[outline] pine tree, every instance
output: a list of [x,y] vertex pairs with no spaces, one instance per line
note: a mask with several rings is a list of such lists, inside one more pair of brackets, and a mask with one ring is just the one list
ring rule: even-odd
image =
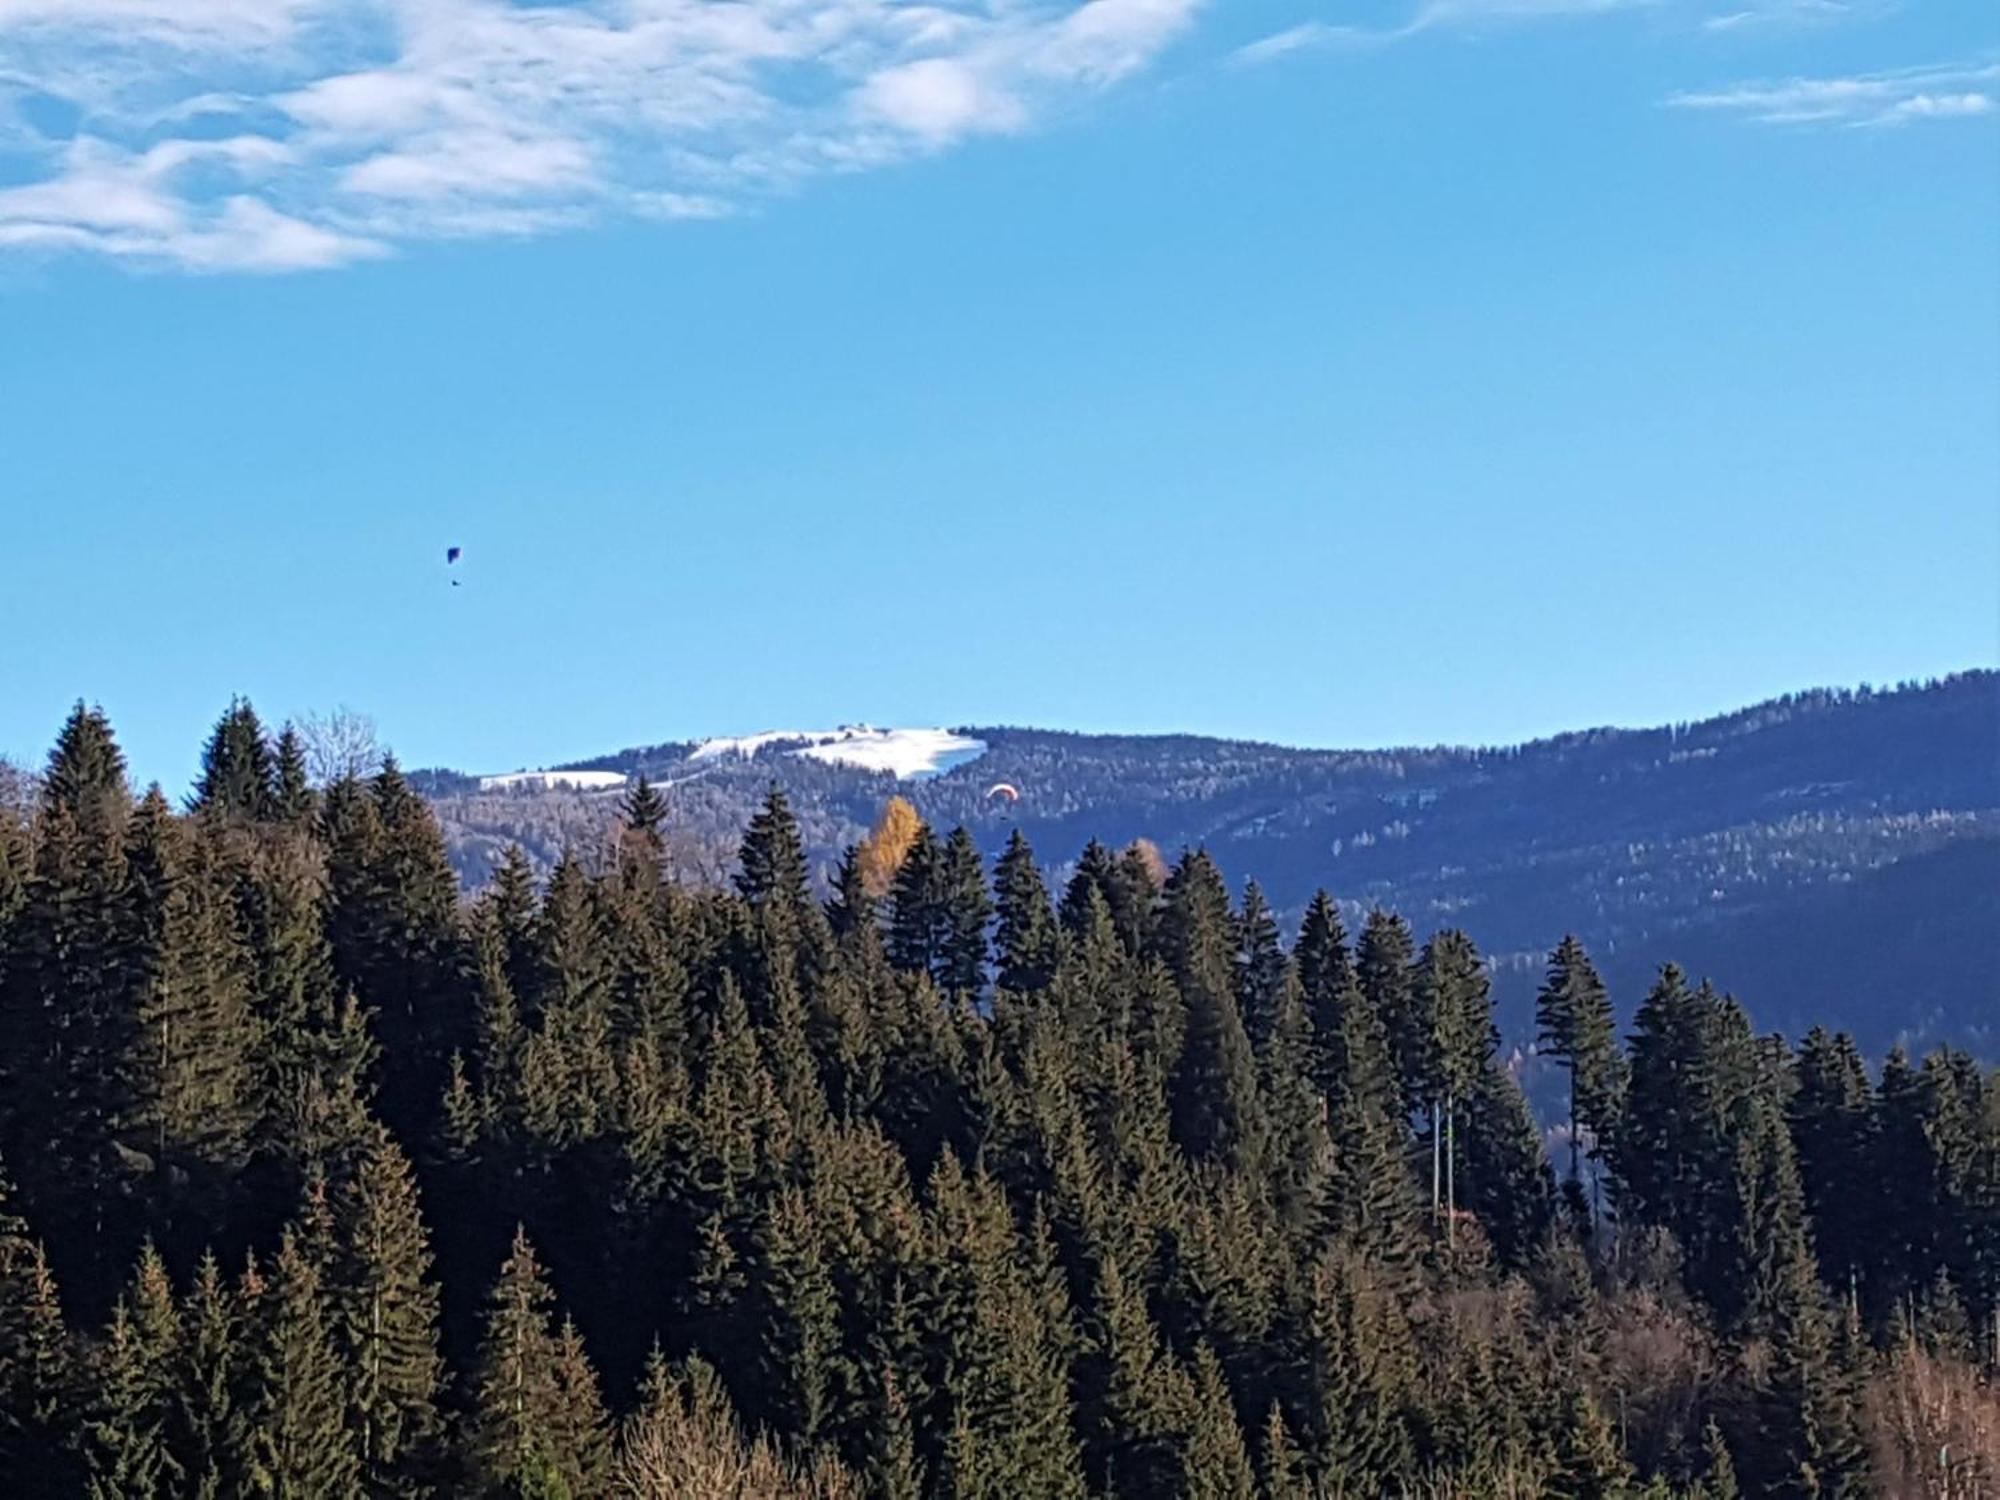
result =
[[162,1348],[150,1340],[127,1304],[121,1301],[114,1310],[112,1321],[89,1375],[92,1397],[83,1427],[81,1447],[86,1478],[85,1493],[93,1500],[115,1500],[171,1492],[183,1478],[165,1439],[173,1347]]
[[259,719],[247,701],[237,697],[216,724],[202,754],[202,769],[189,804],[192,809],[222,817],[265,822],[276,815],[278,806],[277,766]]
[[15,945],[0,1002],[0,1105],[8,1135],[3,1145],[53,1254],[87,1307],[108,1305],[136,1240],[130,1189],[152,1162],[121,1153],[119,1135],[132,1116],[133,920],[123,834],[130,815],[121,757],[101,717],[78,708],[51,758],[34,831],[33,871],[13,927]]
[[989,951],[987,928],[994,912],[981,859],[968,831],[961,825],[948,838],[939,867],[939,892],[942,908],[942,937],[933,976],[942,991],[975,997],[983,990]]
[[1197,1348],[1194,1363],[1194,1402],[1189,1414],[1189,1428],[1183,1461],[1184,1471],[1178,1494],[1192,1500],[1257,1500],[1259,1487],[1219,1358],[1205,1343]]
[[1550,955],[1546,977],[1536,1003],[1539,1040],[1544,1049],[1562,1065],[1568,1077],[1569,1181],[1580,1184],[1585,1138],[1594,1161],[1610,1135],[1624,1086],[1624,1058],[1619,1049],[1610,997],[1582,943],[1573,935],[1566,935]]
[[468,1454],[478,1493],[495,1496],[586,1495],[603,1466],[607,1441],[594,1379],[572,1327],[554,1333],[550,1320],[554,1297],[524,1232],[519,1231],[490,1296],[474,1386],[474,1404]]
[[54,1277],[42,1248],[27,1239],[25,1225],[5,1213],[4,1192],[0,1192],[0,1474],[10,1475],[23,1495],[74,1493],[78,1481],[71,1452],[79,1398],[75,1370]]
[[1090,1346],[1077,1387],[1084,1399],[1083,1418],[1092,1487],[1099,1493],[1139,1496],[1176,1494],[1181,1470],[1181,1433],[1193,1397],[1186,1374],[1173,1364],[1147,1311],[1142,1289],[1127,1279],[1114,1256],[1105,1256],[1097,1270]]
[[312,786],[304,741],[289,722],[283,728],[276,743],[272,776],[273,798],[272,813],[279,821],[296,826],[306,823],[317,810],[317,797]]
[[1541,1492],[1552,1500],[1616,1500],[1628,1494],[1633,1470],[1620,1451],[1618,1436],[1597,1401],[1582,1385],[1571,1382],[1563,1393],[1561,1419],[1555,1434],[1555,1467]]
[[[1344,1039],[1360,997],[1344,929],[1332,898],[1320,889],[1307,906],[1293,954],[1304,1009],[1309,1021],[1313,1047],[1313,1075],[1320,1092],[1330,1099],[1350,1071]],[[1379,1019],[1371,1013],[1368,1019],[1377,1021],[1376,1034],[1381,1035]],[[1387,1066],[1386,1052],[1377,1065]]]
[[470,1044],[471,1004],[461,980],[456,882],[435,817],[390,758],[370,784],[338,783],[327,791],[322,814],[328,848],[327,870],[331,901],[328,927],[341,987],[354,992],[368,1011],[382,1047],[381,1111],[393,1128],[414,1135],[423,1134],[440,1099],[451,1053]]
[[944,894],[943,851],[927,825],[919,828],[895,875],[890,892],[889,959],[896,968],[908,973],[935,974],[940,968],[949,927]]
[[612,1456],[609,1418],[596,1374],[574,1322],[566,1317],[557,1336],[553,1375],[555,1401],[545,1432],[553,1465],[566,1493],[577,1497],[601,1494]]
[[1232,981],[1233,921],[1221,873],[1204,851],[1185,854],[1169,882],[1160,922],[1160,949],[1187,1006],[1187,1033],[1173,1087],[1176,1135],[1185,1151],[1196,1160],[1218,1160],[1241,1168],[1260,1161],[1264,1145],[1253,1056],[1236,1003]]
[[1040,869],[1025,836],[1016,827],[995,867],[997,984],[1000,989],[1026,994],[1041,993],[1054,982],[1059,956],[1059,930]]
[[668,812],[667,799],[642,771],[636,776],[630,789],[621,800],[620,813],[625,829],[656,862],[664,853],[664,827]]
[[[1429,1030],[1411,1042],[1417,1069],[1408,1079],[1422,1091],[1414,1096],[1430,1105],[1433,1154],[1433,1210],[1455,1211],[1457,1203],[1458,1120],[1461,1107],[1481,1087],[1497,1043],[1497,1031],[1492,1020],[1489,982],[1476,948],[1464,933],[1447,929],[1425,945],[1417,963],[1413,1011]],[[1441,1153],[1443,1171],[1442,1204],[1436,1175]]]
[[1706,1500],[1740,1500],[1741,1493],[1731,1452],[1722,1432],[1712,1417],[1705,1425],[1703,1436],[1704,1465],[1703,1470],[1703,1493]]
[[1259,885],[1253,880],[1247,884],[1241,912],[1236,919],[1237,940],[1234,967],[1236,1000],[1252,1050],[1260,1059],[1266,1057],[1274,1043],[1287,1002],[1291,967],[1282,947],[1277,922]]
[[1522,1267],[1539,1248],[1553,1227],[1556,1207],[1553,1183],[1540,1132],[1518,1083],[1497,1064],[1489,1064],[1479,1079],[1471,1099],[1465,1141],[1468,1187],[1464,1201],[1484,1226],[1499,1261],[1509,1267]]
[[422,1492],[442,1429],[438,1400],[445,1376],[438,1346],[438,1294],[428,1278],[432,1259],[409,1163],[387,1129],[379,1126],[352,1176],[338,1185],[332,1204],[339,1242],[326,1288],[333,1339],[346,1372],[346,1418],[361,1465],[364,1486],[372,1496]]
[[1370,913],[1356,949],[1355,974],[1363,999],[1388,1039],[1396,1083],[1393,1113],[1399,1120],[1431,1100],[1436,1070],[1434,1059],[1435,1040],[1432,1019],[1421,1010],[1413,973],[1414,943],[1408,926],[1400,917],[1377,909]]
[[45,810],[60,809],[86,836],[113,833],[121,829],[131,803],[124,756],[101,709],[86,706],[80,699],[59,734],[42,777],[42,804]]
[[1412,1469],[1410,1438],[1403,1411],[1409,1329],[1393,1292],[1366,1262],[1350,1253],[1328,1255],[1313,1272],[1306,1335],[1307,1379],[1315,1404],[1313,1467],[1323,1489],[1334,1495],[1380,1493]]
[[1803,1041],[1796,1063],[1797,1088],[1790,1105],[1792,1133],[1797,1150],[1807,1212],[1814,1227],[1815,1249],[1830,1285],[1851,1298],[1876,1260],[1868,1185],[1874,1150],[1872,1089],[1858,1048],[1848,1034],[1833,1036],[1816,1026]]
[[128,1103],[122,1134],[131,1148],[149,1155],[158,1166],[231,1173],[247,1159],[260,1102],[249,1064],[259,1045],[251,1024],[249,960],[236,930],[234,906],[207,840],[198,830],[181,828],[155,788],[142,803],[132,823],[127,859],[135,927],[128,956],[137,991],[132,997],[129,1050],[122,1064]]
[[242,1323],[218,1263],[211,1254],[203,1256],[181,1317],[185,1331],[180,1364],[175,1375],[175,1400],[170,1432],[186,1479],[187,1493],[199,1500],[220,1500],[242,1493],[248,1482],[250,1422],[241,1402],[246,1379]]
[[1306,1473],[1305,1461],[1297,1446],[1280,1404],[1274,1401],[1270,1406],[1262,1432],[1259,1462],[1262,1485],[1260,1493],[1268,1500],[1308,1500],[1312,1493]]
[[841,1414],[836,1405],[848,1398],[856,1376],[841,1356],[840,1300],[822,1249],[814,1215],[804,1192],[795,1188],[780,1193],[759,1227],[754,1255],[765,1308],[761,1321],[762,1362],[759,1382],[779,1429],[808,1444],[818,1443]]
[[344,1419],[345,1397],[352,1373],[343,1363],[334,1339],[321,1273],[296,1233],[286,1232],[274,1261],[271,1279],[255,1310],[252,1340],[253,1401],[247,1442],[252,1489],[285,1500],[330,1500],[364,1494],[359,1453]]

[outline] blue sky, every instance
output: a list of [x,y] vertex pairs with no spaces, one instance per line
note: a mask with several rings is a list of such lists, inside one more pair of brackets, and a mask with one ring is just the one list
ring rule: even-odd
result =
[[2000,20],[1986,5],[1817,0],[1431,0],[1343,5],[1155,0],[912,6],[877,0],[624,0],[535,7],[467,0],[0,0],[0,753],[36,760],[77,695],[104,703],[143,775],[184,782],[206,726],[238,691],[272,718],[342,703],[370,712],[406,762],[496,770],[672,738],[854,720],[1205,731],[1327,745],[1502,740],[1590,724],[1686,718],[1801,685],[1922,676],[1997,660],[2000,599]]

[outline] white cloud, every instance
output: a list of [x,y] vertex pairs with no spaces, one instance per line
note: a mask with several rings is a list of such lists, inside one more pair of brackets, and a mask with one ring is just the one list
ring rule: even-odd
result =
[[1718,90],[1676,93],[1667,99],[1669,106],[1726,113],[1764,123],[1798,125],[1835,124],[1856,126],[1891,125],[1925,119],[1966,118],[1994,112],[1996,92],[2000,92],[2000,61],[1915,68],[1842,77],[1793,79],[1745,83]]
[[1238,64],[1253,65],[1271,62],[1297,53],[1346,44],[1392,39],[1393,33],[1370,32],[1356,28],[1317,21],[1304,23],[1270,35],[1238,48],[1231,58]]
[[[340,265],[428,236],[537,233],[607,217],[714,218],[817,173],[882,165],[977,134],[1015,131],[1147,67],[1191,23],[1199,0],[251,0],[0,0],[0,122],[31,180],[0,190],[0,245],[82,250],[197,269]],[[62,133],[41,135],[7,99],[39,96],[68,106]]]
[[974,68],[954,58],[931,58],[897,65],[880,71],[868,79],[861,90],[862,109],[893,126],[930,141],[944,143],[969,133],[1006,131],[1019,128],[1025,121],[1025,110],[1017,99],[985,82]]
[[1557,18],[1597,15],[1654,5],[1659,0],[1422,0],[1400,25],[1373,28],[1311,21],[1271,34],[1237,49],[1231,60],[1244,66],[1268,63],[1303,52],[1336,46],[1395,43],[1432,30],[1474,29],[1483,23],[1510,24]]
[[1791,26],[1857,18],[1860,14],[1878,9],[1885,0],[1753,0],[1734,9],[1706,17],[1700,24],[1708,32],[1730,32],[1756,28]]

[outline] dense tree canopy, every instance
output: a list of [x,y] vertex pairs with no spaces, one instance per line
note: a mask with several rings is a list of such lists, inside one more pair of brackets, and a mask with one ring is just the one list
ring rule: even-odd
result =
[[1213,855],[1090,846],[1056,883],[1018,833],[990,872],[962,832],[924,828],[905,805],[818,891],[787,801],[775,791],[749,826],[730,886],[674,880],[660,838],[670,799],[642,782],[625,801],[626,836],[537,880],[511,856],[475,901],[458,892],[431,812],[394,765],[315,787],[299,744],[235,702],[217,725],[186,807],[132,792],[110,723],[81,704],[61,731],[36,800],[0,816],[0,1468],[18,1495],[1083,1497],[1977,1495],[2000,1487],[2000,1077],[1956,1050],[1870,1063],[1845,1036],[1761,1037],[1735,998],[1665,966],[1621,1046],[1611,996],[1573,939],[1550,955],[1538,1053],[1503,1046],[1474,939],[1316,898],[1290,944],[1254,883],[1238,899]]

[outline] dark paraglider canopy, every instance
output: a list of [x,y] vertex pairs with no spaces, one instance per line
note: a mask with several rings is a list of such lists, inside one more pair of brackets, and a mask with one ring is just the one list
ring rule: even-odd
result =
[[453,545],[447,548],[446,557],[448,565],[457,563],[462,554],[462,550],[460,546]]

